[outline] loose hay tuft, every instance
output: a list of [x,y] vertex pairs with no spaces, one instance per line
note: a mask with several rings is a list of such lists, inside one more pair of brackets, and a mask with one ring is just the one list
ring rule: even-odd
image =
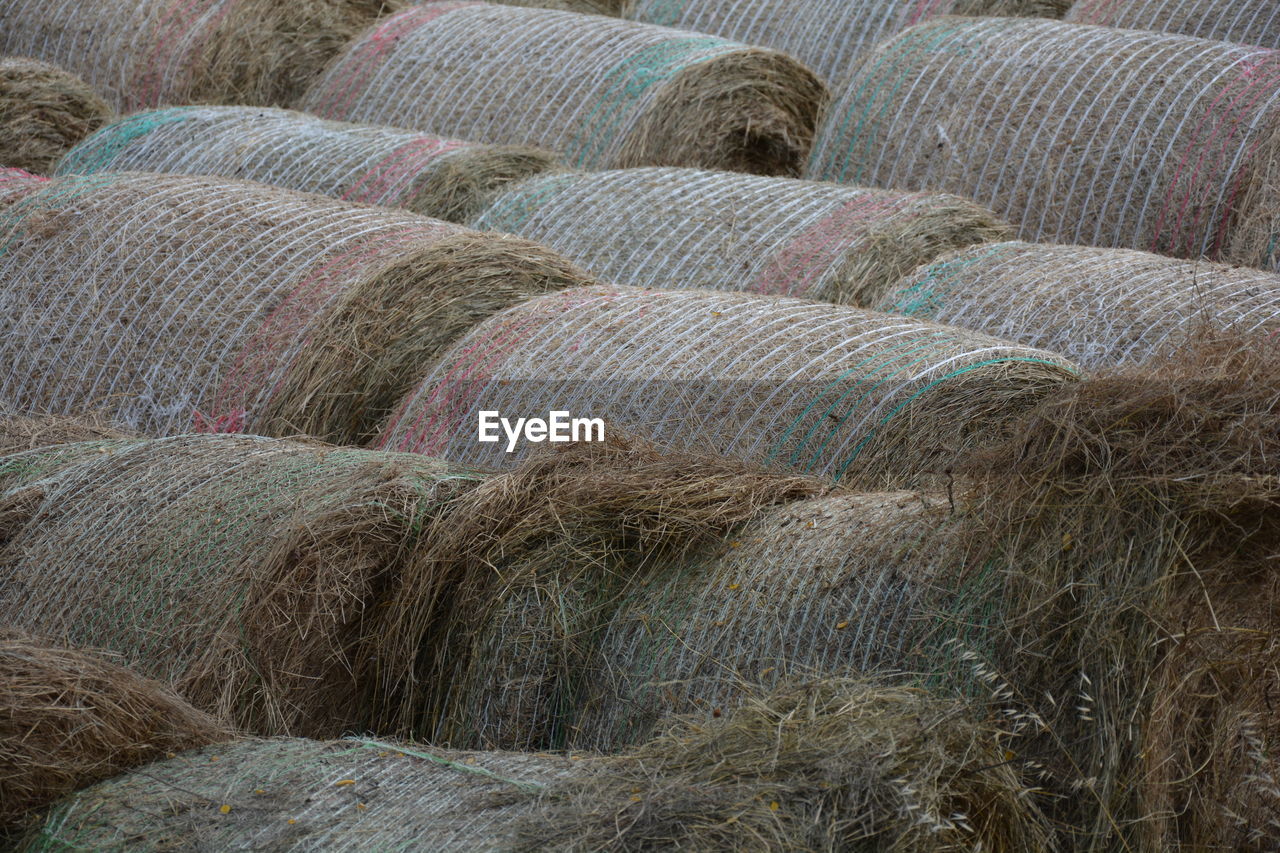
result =
[[1075,0],[1064,20],[1076,23],[1101,25],[1133,29],[1171,32],[1240,44],[1255,45],[1275,49],[1280,47],[1280,8],[1271,0]]
[[535,145],[564,155],[569,165],[589,169],[653,165],[689,166],[797,176],[808,153],[819,112],[827,90],[811,72],[786,55],[710,37],[597,16],[450,0],[407,9],[370,29],[310,88],[299,107],[327,118],[387,124],[495,144]]
[[557,167],[553,155],[533,148],[486,145],[438,138],[392,128],[327,121],[292,111],[247,107],[186,107],[139,113],[110,125],[71,150],[59,165],[59,174],[82,174],[106,171],[142,171],[241,178],[291,189],[322,194],[349,201],[405,208],[420,214],[461,223],[481,212],[493,195],[514,182]]
[[53,65],[21,57],[0,57],[0,165],[46,174],[50,173],[63,153],[111,119],[112,113],[107,104],[79,78]]
[[[121,440],[136,437],[131,431],[121,428],[109,419],[98,414],[87,414],[74,417],[22,414],[10,410],[0,401],[0,456],[75,442]],[[4,487],[0,480],[0,491]]]
[[559,251],[605,280],[651,288],[742,290],[862,305],[874,302],[906,273],[951,249],[1005,238],[1011,232],[989,212],[955,196],[862,189],[786,179],[671,168],[650,168],[532,178],[508,190],[472,223],[475,228],[518,234]]

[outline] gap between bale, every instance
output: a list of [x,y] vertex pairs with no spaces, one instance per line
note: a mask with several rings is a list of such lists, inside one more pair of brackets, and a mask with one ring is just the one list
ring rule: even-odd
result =
[[0,165],[49,175],[61,156],[70,148],[111,119],[112,110],[90,87],[77,77],[53,65],[22,57],[2,57],[0,61]]

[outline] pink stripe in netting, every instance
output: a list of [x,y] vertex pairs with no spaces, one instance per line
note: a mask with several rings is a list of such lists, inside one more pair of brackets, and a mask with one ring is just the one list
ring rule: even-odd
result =
[[[442,225],[400,230],[368,237],[319,264],[270,312],[261,325],[245,343],[214,395],[210,413],[194,412],[194,427],[197,432],[240,432],[249,427],[250,403],[255,400],[269,401],[278,391],[285,378],[283,358],[288,351],[306,345],[306,329],[334,296],[351,283],[354,272],[388,255],[393,255],[406,244],[441,238],[455,231]],[[264,395],[262,390],[274,376],[279,376]]]
[[419,137],[399,146],[365,172],[342,196],[344,200],[373,204],[394,204],[403,202],[414,177],[423,171],[430,162],[443,154],[466,147],[469,143],[428,137]]
[[[177,68],[189,73],[194,61],[218,25],[233,9],[236,0],[175,0],[164,13],[152,34],[154,41],[146,56],[146,69],[133,86],[128,99],[131,107],[135,109],[156,107],[172,96],[182,101],[187,92],[175,91],[166,92],[167,84],[172,83],[163,76],[168,68]],[[183,40],[195,30],[201,18],[214,8],[220,6],[216,15],[204,25],[198,36],[182,49]]]
[[18,200],[35,191],[50,180],[46,177],[33,174],[21,169],[0,167],[0,202],[10,203]]
[[1117,19],[1123,6],[1133,0],[1092,0],[1092,2],[1086,1],[1078,4],[1083,7],[1080,14],[1073,19],[1078,23],[1101,24],[1109,23]]
[[328,85],[321,91],[314,108],[315,113],[332,118],[344,119],[350,115],[352,104],[360,94],[366,90],[369,82],[394,48],[401,37],[452,11],[481,4],[472,0],[443,0],[426,5],[413,7],[387,19],[375,27],[371,33],[359,41],[334,69],[328,79]]
[[926,20],[949,12],[955,0],[916,0],[915,4],[907,13],[903,26],[912,26]]
[[757,275],[748,287],[748,291],[765,294],[805,296],[815,289],[821,278],[849,247],[859,239],[866,226],[887,211],[896,212],[920,196],[887,196],[869,193],[845,203],[803,230],[782,247]]

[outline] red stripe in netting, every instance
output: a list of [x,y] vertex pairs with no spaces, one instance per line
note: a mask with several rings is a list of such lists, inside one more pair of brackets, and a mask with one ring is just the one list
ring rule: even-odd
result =
[[820,282],[821,278],[850,246],[860,238],[865,228],[886,212],[896,213],[920,195],[890,196],[869,193],[845,203],[803,230],[784,245],[757,275],[747,288],[751,292],[766,294],[803,296],[812,291]]
[[[1245,82],[1243,87],[1223,86],[1209,106],[1190,136],[1190,142],[1170,181],[1164,204],[1159,212],[1149,249],[1159,252],[1168,219],[1176,217],[1171,228],[1168,252],[1199,253],[1202,235],[1201,223],[1208,206],[1201,207],[1189,223],[1186,217],[1193,203],[1202,199],[1205,191],[1214,190],[1198,186],[1210,152],[1218,155],[1211,165],[1227,166],[1232,158],[1232,143],[1245,133],[1259,103],[1265,96],[1274,92],[1280,80],[1280,53],[1261,62],[1249,60],[1240,65],[1240,74]],[[1231,205],[1224,205],[1219,223],[1215,228],[1215,241],[1208,251],[1211,257],[1218,256],[1232,210]],[[1178,188],[1188,170],[1190,157],[1198,153],[1184,189]],[[1229,177],[1232,182],[1231,201],[1238,191],[1238,179],[1241,173]],[[1234,91],[1225,109],[1220,109],[1221,101]]]
[[[174,67],[190,73],[194,58],[207,42],[218,25],[232,10],[236,0],[177,0],[167,8],[152,33],[153,43],[146,56],[146,69],[133,86],[127,98],[132,109],[157,107],[171,96],[180,98],[189,93],[176,91],[166,92],[168,81],[164,75],[167,69]],[[186,47],[182,47],[184,38],[192,34],[202,17],[214,8],[220,6],[217,13],[201,30]]]
[[465,142],[427,137],[420,137],[399,146],[365,172],[342,196],[344,200],[373,204],[395,204],[405,201],[406,191],[413,186],[411,179],[422,172],[428,164],[441,155],[468,146]]
[[46,177],[33,174],[21,169],[0,167],[0,201],[11,202],[16,201],[35,191],[50,180]]
[[[245,430],[253,413],[248,406],[254,401],[268,402],[277,393],[285,378],[283,358],[289,350],[306,345],[305,332],[310,324],[335,295],[351,283],[354,272],[409,243],[441,238],[454,232],[453,228],[441,225],[400,230],[364,238],[354,246],[327,259],[313,269],[265,319],[262,324],[246,342],[213,397],[210,414],[195,412],[195,429],[199,432],[239,432]],[[270,384],[273,376],[279,376],[264,394],[262,389]]]
[[912,26],[926,20],[949,12],[955,0],[916,0],[914,7],[909,10],[904,22],[903,26]]

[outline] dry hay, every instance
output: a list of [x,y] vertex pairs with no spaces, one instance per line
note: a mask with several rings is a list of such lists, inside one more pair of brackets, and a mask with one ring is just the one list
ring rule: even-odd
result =
[[475,228],[519,234],[556,250],[609,281],[654,288],[709,288],[795,296],[867,306],[912,269],[951,249],[1006,238],[1010,231],[989,212],[955,196],[862,189],[788,179],[671,168],[650,168],[607,172],[548,175],[527,180],[503,193],[472,224]]
[[401,7],[401,0],[128,0],[7,0],[0,9],[0,52],[32,56],[58,64],[81,76],[122,113],[169,104],[198,103],[228,103],[289,106],[319,72],[353,38],[381,14]]
[[0,833],[20,823],[30,813],[75,790],[171,753],[230,738],[230,733],[212,717],[199,712],[162,685],[139,676],[104,655],[50,645],[7,628],[0,628]]
[[1064,19],[1073,22],[1134,29],[1173,32],[1205,38],[1275,49],[1280,47],[1280,7],[1272,0],[1076,0]]
[[1062,354],[1087,367],[1141,363],[1174,346],[1191,341],[1205,327],[1249,332],[1280,327],[1280,275],[1204,262],[1183,261],[1137,251],[1011,242],[959,250],[918,269],[872,305],[874,309],[965,327]]
[[111,441],[137,437],[134,433],[111,422],[109,418],[93,413],[72,417],[19,413],[11,410],[0,400],[0,457],[31,450],[75,442],[98,441]]
[[598,16],[452,0],[407,9],[370,29],[308,90],[299,107],[327,118],[388,124],[487,143],[534,145],[562,154],[570,165],[588,169],[652,165],[690,166],[798,176],[811,144],[819,110],[826,99],[826,89],[814,75],[787,55],[706,36]]
[[141,673],[174,686],[186,699],[249,732],[334,735],[358,726],[394,732],[407,664],[394,660],[380,638],[381,592],[395,586],[426,519],[472,479],[429,459],[273,439],[221,435],[87,444],[87,452],[68,460],[65,446],[6,457],[2,463],[28,466],[21,488],[9,488],[0,506],[0,621],[65,643],[112,649]]
[[809,177],[854,184],[945,191],[972,198],[1010,220],[1023,240],[1140,249],[1186,258],[1206,257],[1257,266],[1267,265],[1266,245],[1241,245],[1242,233],[1266,233],[1278,220],[1280,182],[1266,176],[1268,164],[1280,163],[1280,53],[1187,37],[1045,21],[952,18],[915,26],[867,55],[828,111],[810,163]]
[[462,223],[479,213],[494,195],[513,182],[555,168],[554,155],[532,148],[486,145],[434,137],[387,127],[331,122],[293,111],[248,107],[180,107],[139,113],[109,125],[69,152],[58,167],[59,174],[132,171],[209,175],[243,179],[363,203],[406,208],[419,214]]
[[540,811],[522,820],[521,849],[571,851],[678,849],[700,851],[745,850],[878,851],[903,853],[977,850],[1011,852],[1051,850],[1050,831],[1028,787],[1004,756],[1012,737],[1006,720],[997,722],[966,703],[932,697],[924,691],[881,686],[854,678],[830,678],[808,683],[790,683],[719,719],[680,721],[657,739],[620,758],[593,763],[544,792]]
[[963,330],[856,309],[785,298],[696,291],[654,291],[622,287],[588,287],[526,301],[476,326],[447,351],[403,402],[381,435],[380,446],[508,469],[532,447],[523,440],[509,453],[506,442],[478,442],[479,411],[494,410],[506,418],[548,417],[550,410],[603,420],[606,432],[620,428],[666,448],[727,456],[844,481],[858,488],[903,488],[943,473],[957,453],[989,441],[1037,399],[1074,377],[1073,367],[1061,357]]
[[49,179],[42,176],[33,174],[21,169],[0,167],[0,208],[10,204],[41,188]]
[[50,173],[63,153],[111,119],[112,113],[107,104],[79,78],[53,65],[21,57],[1,57],[0,62],[0,164],[43,174]]
[[188,752],[89,788],[61,803],[20,850],[38,851],[70,849],[158,851],[191,850],[350,851],[426,850],[465,853],[503,849],[519,818],[533,810],[538,789],[569,772],[575,763],[564,757],[502,753],[464,753],[363,739],[323,742],[283,739],[247,740]]
[[842,0],[714,0],[629,0],[624,16],[634,20],[719,36],[750,44],[773,48],[795,56],[833,85],[842,82],[859,56],[881,41],[917,23],[944,15],[1062,17],[1071,0],[861,0],[853,4]]
[[100,408],[124,425],[148,434],[202,431],[304,434],[352,442],[370,434],[434,356],[477,321],[526,297],[584,281],[581,273],[554,254],[525,240],[478,233],[437,220],[226,179],[122,173],[57,178],[0,213],[0,364],[0,395],[24,410],[66,414]]

